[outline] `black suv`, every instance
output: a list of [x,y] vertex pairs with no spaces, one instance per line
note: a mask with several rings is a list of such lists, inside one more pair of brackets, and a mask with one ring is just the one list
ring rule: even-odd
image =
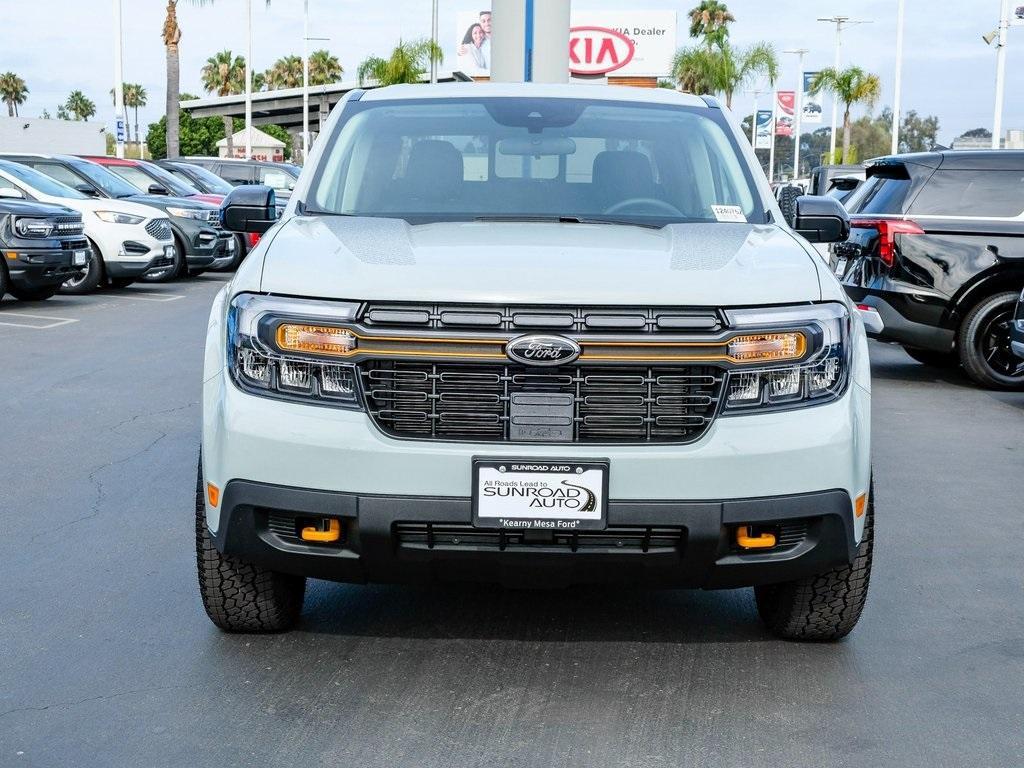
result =
[[876,159],[866,170],[867,179],[846,203],[852,219],[850,239],[832,246],[832,263],[853,301],[876,308],[886,325],[879,338],[901,344],[912,358],[931,365],[962,365],[967,374],[978,383],[992,388],[1013,389],[1024,387],[1024,366],[1010,348],[1010,330],[1015,304],[1024,284],[1024,152],[996,150],[931,152]]
[[301,171],[299,167],[290,163],[213,157],[190,156],[176,159],[178,161],[200,166],[212,172],[233,186],[252,185],[256,184],[269,186],[274,189],[276,198],[280,202],[286,202],[289,198]]
[[81,214],[61,206],[24,201],[0,194],[0,297],[7,293],[26,301],[47,299],[56,293],[63,282],[85,270],[90,254],[88,243],[84,235]]

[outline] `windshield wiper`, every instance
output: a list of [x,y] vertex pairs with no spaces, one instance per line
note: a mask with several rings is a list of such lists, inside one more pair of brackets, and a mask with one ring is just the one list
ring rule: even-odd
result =
[[560,223],[595,224],[633,226],[652,229],[660,229],[665,225],[638,221],[596,217],[584,217],[573,215],[546,216],[542,215],[484,215],[474,217],[474,221],[513,222],[537,222]]

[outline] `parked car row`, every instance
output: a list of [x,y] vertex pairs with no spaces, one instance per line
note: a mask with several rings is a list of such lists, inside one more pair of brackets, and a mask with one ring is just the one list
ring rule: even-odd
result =
[[[109,284],[120,288],[138,280],[163,281],[211,270],[234,270],[258,240],[258,235],[240,235],[225,231],[220,225],[219,205],[234,185],[207,168],[179,159],[157,163],[106,157],[41,154],[0,154],[0,247],[5,255],[0,266],[0,297],[7,293],[21,300],[42,300],[58,292],[85,294]],[[294,165],[201,158],[215,170],[224,166],[239,183],[256,183],[246,178],[274,182],[289,191],[299,171]],[[266,166],[280,166],[275,175]]]

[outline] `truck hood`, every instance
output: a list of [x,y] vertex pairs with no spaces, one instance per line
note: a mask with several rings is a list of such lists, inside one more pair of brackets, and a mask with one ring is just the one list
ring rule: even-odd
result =
[[367,217],[297,216],[282,222],[267,242],[260,290],[265,292],[338,299],[493,303],[716,306],[791,303],[820,300],[819,277],[811,256],[790,233],[776,226],[726,223],[679,224],[657,229],[618,225],[530,222],[462,222],[410,225],[403,220]]

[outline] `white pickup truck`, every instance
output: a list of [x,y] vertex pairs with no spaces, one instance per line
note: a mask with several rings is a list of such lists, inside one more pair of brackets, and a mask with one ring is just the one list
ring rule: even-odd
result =
[[213,623],[230,631],[282,631],[299,620],[307,576],[353,583],[465,579],[544,587],[597,582],[714,589],[752,587],[766,627],[786,639],[831,640],[847,635],[862,614],[871,564],[870,375],[864,321],[810,244],[844,239],[850,225],[840,205],[828,198],[800,197],[792,227],[784,220],[746,141],[718,102],[667,90],[518,84],[456,84],[353,91],[336,107],[279,221],[269,187],[239,187],[222,204],[227,229],[266,234],[213,304],[207,336],[196,526],[200,590]]

